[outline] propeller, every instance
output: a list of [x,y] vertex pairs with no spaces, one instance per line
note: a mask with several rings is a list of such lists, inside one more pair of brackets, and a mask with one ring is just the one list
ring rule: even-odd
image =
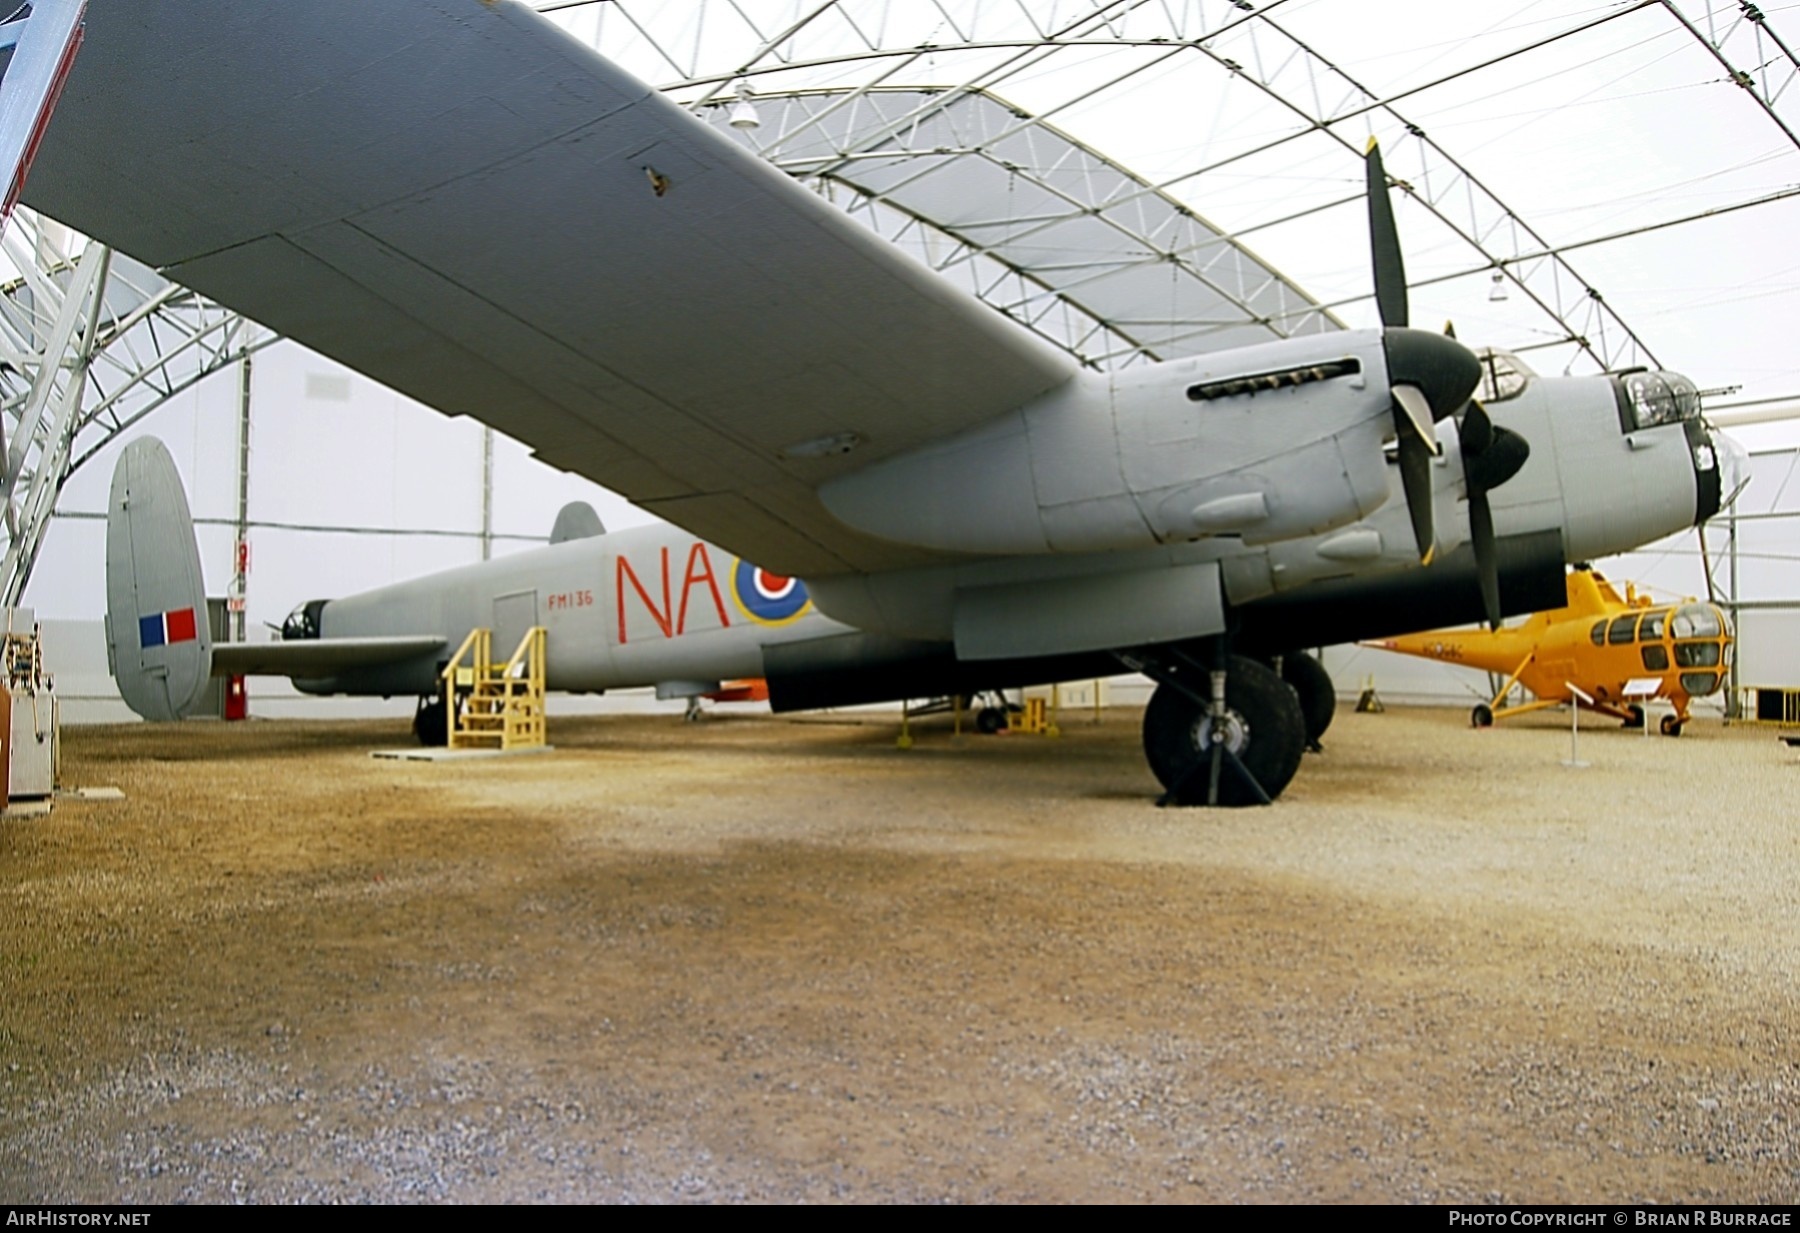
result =
[[1530,447],[1523,435],[1494,424],[1480,402],[1471,400],[1461,420],[1460,442],[1468,500],[1470,529],[1484,614],[1490,628],[1498,629],[1501,619],[1497,549],[1489,492],[1514,476],[1529,457]]
[[1447,324],[1443,335],[1410,329],[1404,266],[1379,144],[1372,138],[1366,152],[1367,191],[1375,294],[1387,359],[1401,479],[1422,564],[1430,565],[1436,546],[1430,462],[1441,453],[1434,422],[1462,411],[1459,440],[1468,492],[1471,535],[1484,611],[1491,626],[1499,625],[1500,609],[1496,539],[1488,492],[1514,476],[1529,456],[1529,445],[1521,435],[1496,425],[1473,397],[1483,375],[1479,359],[1455,338],[1454,328]]
[[[1395,367],[1390,350],[1390,372],[1399,465],[1417,546],[1423,563],[1429,564],[1436,547],[1430,464],[1442,452],[1435,433],[1434,407],[1418,384],[1393,377]],[[1366,153],[1367,193],[1373,273],[1378,314],[1384,330],[1384,345],[1390,332],[1407,328],[1409,316],[1404,264],[1378,141],[1371,138]]]

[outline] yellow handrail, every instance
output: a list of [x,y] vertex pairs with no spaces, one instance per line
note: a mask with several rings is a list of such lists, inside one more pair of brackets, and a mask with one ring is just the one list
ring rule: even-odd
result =
[[473,629],[442,672],[448,720],[448,744],[450,748],[498,747],[505,750],[546,743],[545,693],[546,689],[546,629],[539,625],[528,630],[509,659],[498,666],[492,661],[490,629]]

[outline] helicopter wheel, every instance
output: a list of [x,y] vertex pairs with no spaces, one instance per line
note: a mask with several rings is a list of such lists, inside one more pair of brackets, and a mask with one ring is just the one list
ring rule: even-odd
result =
[[[1631,704],[1626,708],[1628,717],[1623,721],[1623,727],[1630,729],[1642,729],[1646,722],[1645,710],[1641,705]],[[1667,735],[1666,726],[1664,731]]]
[[1673,737],[1680,736],[1684,726],[1677,716],[1672,714],[1661,717],[1660,730],[1664,736]]
[[1472,709],[1470,717],[1472,727],[1479,729],[1493,726],[1495,719],[1492,709],[1487,703],[1478,704]]

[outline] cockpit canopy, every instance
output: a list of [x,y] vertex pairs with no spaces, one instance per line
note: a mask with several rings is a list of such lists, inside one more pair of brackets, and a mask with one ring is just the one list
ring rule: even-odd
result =
[[300,605],[286,618],[280,634],[283,641],[303,640],[316,640],[321,636],[320,619],[322,612],[328,601],[324,600],[311,600]]
[[1493,348],[1483,348],[1476,351],[1482,367],[1482,378],[1476,397],[1483,403],[1501,402],[1517,397],[1537,375],[1521,358],[1510,352]]
[[1672,663],[1679,672],[1680,687],[1692,697],[1713,693],[1723,682],[1719,672],[1725,662],[1725,647],[1730,638],[1729,624],[1723,611],[1710,603],[1691,602],[1680,606],[1625,613],[1613,619],[1596,621],[1589,632],[1595,646],[1639,644],[1640,661],[1645,672],[1666,672]]
[[1699,418],[1701,409],[1698,390],[1691,381],[1677,373],[1662,371],[1639,371],[1625,374],[1620,377],[1625,412],[1632,428],[1642,429]]

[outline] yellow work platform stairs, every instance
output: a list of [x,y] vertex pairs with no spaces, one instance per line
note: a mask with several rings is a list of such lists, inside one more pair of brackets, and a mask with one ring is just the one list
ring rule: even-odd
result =
[[545,627],[536,626],[527,631],[509,660],[496,664],[492,658],[492,630],[483,627],[472,630],[442,673],[447,719],[447,746],[451,749],[513,750],[546,744],[545,688]]

